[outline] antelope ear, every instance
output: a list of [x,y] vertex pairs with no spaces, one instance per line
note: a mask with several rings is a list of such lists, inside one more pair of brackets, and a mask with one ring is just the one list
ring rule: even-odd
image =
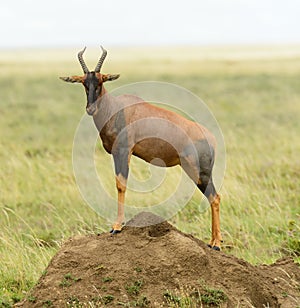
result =
[[103,82],[116,80],[117,79],[119,78],[120,74],[113,74],[115,75],[109,74],[103,74],[102,76],[102,80]]
[[67,82],[76,83],[82,83],[83,81],[83,77],[79,76],[72,76],[70,77],[58,77],[62,80]]

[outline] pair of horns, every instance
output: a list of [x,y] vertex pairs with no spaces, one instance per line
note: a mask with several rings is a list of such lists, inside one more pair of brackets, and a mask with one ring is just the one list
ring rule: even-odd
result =
[[[97,73],[99,73],[103,63],[106,57],[107,53],[107,52],[101,45],[102,53],[102,54],[96,66],[94,71]],[[82,68],[85,74],[89,73],[89,70],[83,59],[83,53],[85,52],[86,48],[86,46],[83,50],[78,53],[78,58]]]

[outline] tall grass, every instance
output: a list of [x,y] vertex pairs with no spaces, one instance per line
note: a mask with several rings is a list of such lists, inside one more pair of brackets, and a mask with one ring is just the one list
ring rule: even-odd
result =
[[[150,50],[138,49],[111,50],[103,69],[106,73],[122,73],[119,80],[107,85],[108,90],[127,83],[148,80],[158,80],[172,82],[187,88],[203,99],[215,115],[224,134],[227,152],[227,169],[222,190],[221,219],[224,241],[224,250],[253,263],[269,263],[286,254],[299,255],[300,219],[300,163],[299,159],[300,145],[300,87],[300,47],[289,49],[273,48],[273,52],[258,53],[259,47],[252,51],[257,55],[251,58],[251,49],[232,52],[220,48],[211,53],[207,48]],[[33,286],[62,241],[72,235],[107,231],[110,223],[100,217],[85,204],[78,191],[72,169],[72,147],[75,130],[84,111],[85,99],[82,87],[63,84],[57,77],[63,75],[82,74],[76,59],[76,50],[0,53],[0,278],[0,305],[7,306],[20,299],[29,288]],[[171,219],[181,229],[208,242],[210,233],[210,213],[199,206],[202,196],[197,190],[193,198],[183,210]],[[100,148],[96,151],[99,171],[107,174],[106,185],[111,188],[111,195],[115,194],[115,185],[110,156]],[[133,176],[143,179],[148,175],[147,166],[133,157]],[[92,51],[87,62],[93,67],[98,57],[98,51]],[[140,196],[129,193],[130,204],[143,202]],[[168,195],[167,190],[161,192],[161,199]],[[176,177],[177,170],[170,170],[172,176]]]

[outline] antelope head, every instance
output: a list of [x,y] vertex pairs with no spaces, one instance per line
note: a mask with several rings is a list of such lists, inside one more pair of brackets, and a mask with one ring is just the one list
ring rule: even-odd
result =
[[85,63],[83,58],[83,54],[86,49],[86,47],[78,53],[78,59],[84,72],[84,76],[59,77],[64,81],[74,83],[82,83],[85,89],[87,97],[87,101],[86,110],[89,115],[93,115],[97,108],[96,103],[97,99],[105,93],[105,90],[102,84],[107,81],[111,81],[119,78],[119,74],[114,75],[108,74],[101,74],[100,71],[107,54],[107,52],[101,45],[102,54],[94,70],[95,71],[90,71]]

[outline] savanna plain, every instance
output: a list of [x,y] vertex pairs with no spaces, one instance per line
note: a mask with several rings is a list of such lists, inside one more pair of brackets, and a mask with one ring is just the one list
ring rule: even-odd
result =
[[[120,79],[106,85],[107,90],[111,90],[129,83],[151,80],[173,83],[188,89],[203,100],[214,115],[222,131],[226,147],[226,171],[221,190],[221,228],[224,242],[222,251],[244,259],[253,264],[271,263],[284,256],[291,256],[300,263],[300,159],[300,46],[288,46],[141,48],[108,48],[109,53],[102,69],[104,73],[121,73]],[[66,85],[57,77],[82,74],[76,56],[78,49],[0,51],[0,307],[8,307],[21,300],[34,285],[64,240],[77,234],[95,234],[108,231],[112,222],[106,220],[93,211],[85,202],[79,192],[73,172],[72,159],[73,140],[77,126],[85,111],[86,99],[82,85]],[[210,235],[210,211],[200,206],[202,197],[201,192],[195,191],[193,197],[182,210],[169,220],[178,228],[208,242]],[[127,197],[130,204],[156,201],[171,194],[180,169],[173,168],[167,172],[166,184],[159,188],[159,194],[144,195],[128,191]],[[96,148],[95,159],[100,173],[105,175],[105,186],[116,199],[115,180],[110,156],[104,150],[99,142]],[[132,158],[131,175],[143,181],[149,176],[149,168],[137,158]],[[94,67],[101,49],[92,48],[85,53],[88,66]]]

